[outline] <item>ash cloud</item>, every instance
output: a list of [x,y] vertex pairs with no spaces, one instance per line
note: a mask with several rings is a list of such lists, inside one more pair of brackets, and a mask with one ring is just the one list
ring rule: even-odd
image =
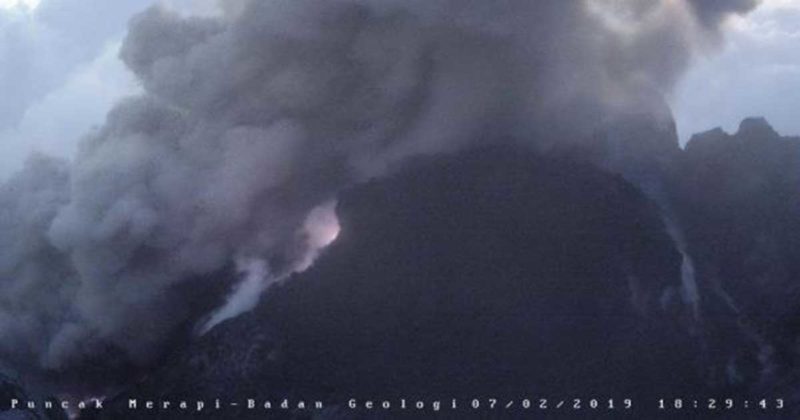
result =
[[689,3],[695,11],[702,22],[708,25],[718,25],[720,21],[724,19],[729,13],[744,13],[753,9],[759,4],[759,0],[692,0]]
[[227,270],[237,259],[263,259],[277,275],[293,270],[316,249],[302,228],[312,210],[334,198],[338,190],[362,179],[383,174],[405,156],[446,152],[501,138],[523,139],[545,149],[588,140],[599,125],[626,112],[648,112],[669,120],[661,95],[668,91],[706,37],[715,36],[723,15],[747,10],[751,2],[623,1],[504,0],[499,2],[438,0],[275,0],[230,2],[219,17],[185,17],[156,6],[133,18],[120,56],[139,79],[146,93],[116,105],[102,128],[85,139],[71,167],[38,157],[0,190],[0,352],[6,362],[55,377],[79,370],[89,361],[96,366],[148,366],[183,324],[201,319],[193,295],[173,292],[181,287],[220,292],[199,279]]

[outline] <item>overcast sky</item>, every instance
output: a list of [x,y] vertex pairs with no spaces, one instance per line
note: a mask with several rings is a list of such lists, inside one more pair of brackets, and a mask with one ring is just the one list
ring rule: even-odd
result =
[[[31,151],[38,150],[67,157],[74,153],[78,138],[102,122],[106,112],[117,99],[138,91],[137,83],[116,57],[129,16],[158,0],[0,0],[0,180],[18,169]],[[766,0],[762,7],[747,17],[729,22],[725,48],[713,56],[699,59],[670,98],[683,142],[693,133],[721,126],[727,130],[734,130],[742,118],[748,116],[765,116],[780,133],[800,135],[800,44],[800,0]],[[161,0],[174,8],[193,13],[211,13],[213,0]]]
[[[129,18],[158,0],[0,0],[0,179],[4,179],[19,168],[30,153],[35,150],[68,157],[72,155],[81,136],[102,123],[106,113],[118,98],[138,92],[137,83],[118,58],[118,49],[124,36]],[[176,9],[193,13],[210,13],[212,0],[159,0]]]
[[672,97],[672,105],[677,121],[682,140],[686,141],[694,133],[717,127],[734,132],[743,117],[752,116],[762,116],[767,118],[777,131],[785,135],[800,135],[800,0],[766,0],[759,8],[745,18],[734,18],[729,22],[726,34],[726,45],[721,53],[697,60]]

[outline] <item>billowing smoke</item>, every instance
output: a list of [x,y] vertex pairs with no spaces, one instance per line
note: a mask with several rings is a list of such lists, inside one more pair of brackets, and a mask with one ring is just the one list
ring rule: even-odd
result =
[[146,93],[118,104],[98,131],[86,138],[72,167],[38,157],[0,190],[0,351],[6,363],[58,377],[85,367],[147,366],[179,329],[208,315],[194,301],[198,294],[225,294],[199,280],[231,271],[237,260],[262,261],[261,271],[251,269],[246,277],[281,276],[302,265],[319,246],[303,227],[312,210],[334,198],[340,189],[363,178],[378,175],[408,155],[451,151],[477,142],[504,139],[536,139],[537,147],[550,148],[562,141],[584,141],[598,124],[629,110],[665,113],[661,94],[669,90],[696,51],[704,49],[727,14],[752,8],[752,1],[626,0],[567,1],[563,0],[257,0],[227,2],[220,17],[183,17],[156,6],[133,18],[120,56],[140,80]]
[[752,9],[758,4],[759,0],[694,0],[689,3],[696,13],[703,24],[710,25],[713,29],[723,19],[729,14],[733,12],[738,13],[743,13]]

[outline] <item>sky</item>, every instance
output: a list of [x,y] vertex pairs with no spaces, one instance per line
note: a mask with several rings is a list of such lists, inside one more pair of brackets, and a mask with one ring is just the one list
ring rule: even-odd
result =
[[[117,100],[140,90],[136,80],[118,59],[117,54],[130,17],[158,0],[0,0],[0,181],[17,171],[32,152],[37,151],[69,158],[74,154],[80,138],[103,122],[106,113]],[[720,126],[733,132],[743,117],[764,116],[784,135],[800,134],[800,53],[800,0],[766,0],[763,5],[745,18],[733,18],[727,23],[725,42],[715,54],[696,58],[694,64],[669,97],[683,143],[693,134]],[[213,13],[213,0],[159,0],[170,7],[189,13]]]
[[[136,80],[118,58],[118,51],[131,16],[147,7],[157,0],[0,0],[0,181],[17,171],[33,151],[71,158],[75,151],[80,138],[103,122],[107,112],[120,98],[134,94],[140,90]],[[190,13],[210,13],[212,0],[160,0],[172,8]]]
[[779,133],[786,135],[800,135],[800,0],[766,0],[759,8],[744,18],[731,18],[727,25],[725,43],[721,52],[697,59],[694,65],[671,96],[671,103],[682,141],[687,141],[692,134],[718,127],[734,133],[743,117],[754,116],[764,116]]

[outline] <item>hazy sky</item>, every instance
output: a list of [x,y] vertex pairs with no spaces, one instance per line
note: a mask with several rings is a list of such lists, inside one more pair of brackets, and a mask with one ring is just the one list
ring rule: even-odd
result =
[[[33,149],[64,156],[72,154],[81,135],[102,122],[106,112],[117,99],[138,91],[137,83],[117,58],[117,51],[131,15],[158,0],[0,0],[0,180],[19,168]],[[764,116],[783,134],[800,134],[800,40],[800,0],[766,0],[764,5],[746,18],[733,20],[728,24],[726,45],[722,52],[707,58],[700,58],[670,98],[683,141],[693,133],[719,126],[734,131],[741,118],[748,116]],[[209,13],[213,0],[166,0],[172,7],[193,12]]]
[[726,33],[726,44],[722,53],[699,59],[680,84],[671,101],[682,140],[687,141],[691,134],[721,126],[728,131],[735,131],[742,118],[748,116],[765,116],[779,133],[787,135],[800,135],[800,0],[765,0],[759,8],[745,18],[731,18]]
[[[31,151],[37,150],[62,156],[72,156],[79,138],[90,129],[102,123],[106,113],[116,100],[136,92],[138,88],[136,81],[117,57],[129,18],[158,0],[0,0],[0,180],[19,168]],[[213,0],[160,0],[177,9],[203,13],[208,11]]]

